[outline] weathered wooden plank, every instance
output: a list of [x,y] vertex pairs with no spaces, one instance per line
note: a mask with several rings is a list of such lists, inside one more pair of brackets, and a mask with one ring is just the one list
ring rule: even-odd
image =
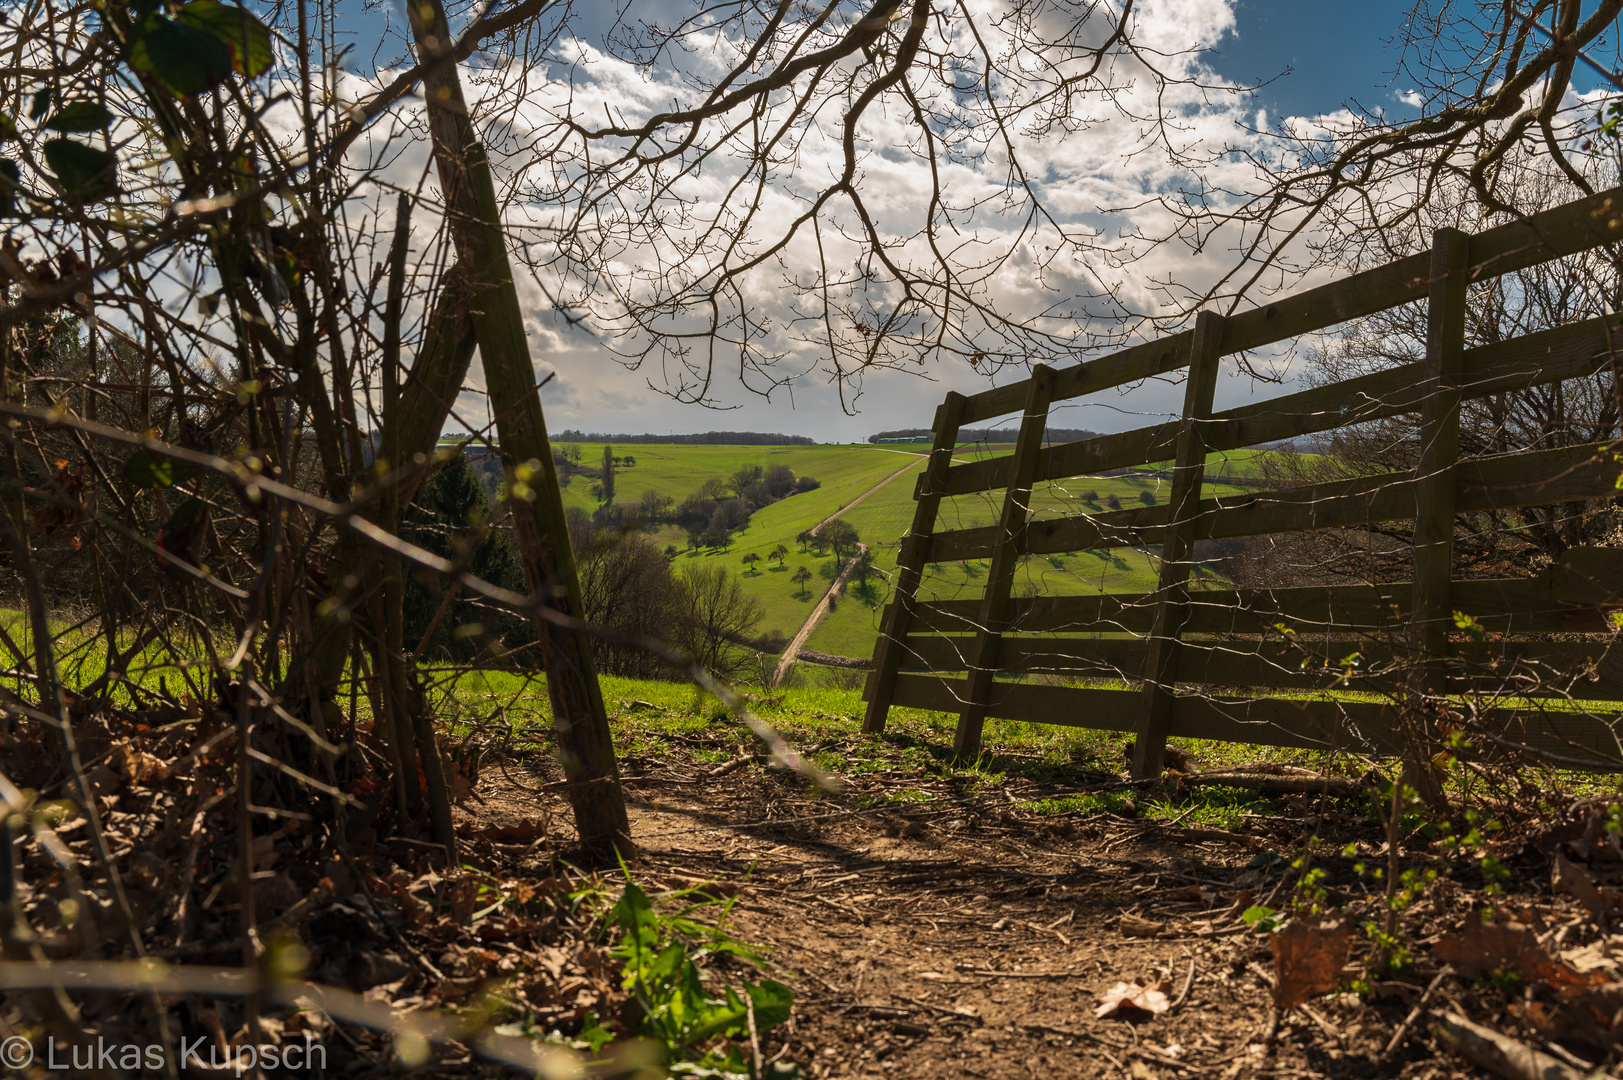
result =
[[[1222,349],[1224,355],[1266,346],[1425,297],[1431,284],[1430,253],[1421,253],[1228,317]],[[1615,188],[1470,237],[1469,279],[1481,280],[1623,239],[1623,188]],[[1176,337],[1141,344],[1059,373],[1055,400],[1071,398],[1174,369],[1178,365],[1162,366],[1183,351],[1173,343]],[[982,392],[969,398],[963,423],[967,424],[1007,414],[1018,408],[1027,391],[1022,382]]]
[[1322,329],[1426,296],[1429,254],[1419,254],[1230,316],[1223,345],[1225,355],[1253,349]]
[[[1181,694],[1175,698],[1169,732],[1174,737],[1255,745],[1393,755],[1402,751],[1388,704],[1360,701]],[[1623,718],[1611,712],[1588,712],[1531,705],[1513,709],[1485,710],[1474,718],[1466,734],[1493,748],[1491,737],[1600,771],[1623,771]],[[988,716],[1024,722],[1118,732],[1130,731],[1142,696],[1136,691],[998,682],[987,708]],[[965,680],[906,674],[897,677],[895,706],[950,713],[959,710],[965,695]]]
[[[1036,479],[1059,478],[1101,472],[1167,459],[1175,453],[1179,423],[1170,421],[1159,425],[1043,448],[1039,455]],[[941,493],[945,495],[965,495],[1007,486],[1012,456],[1002,455],[953,466],[948,472]],[[922,477],[915,490],[916,495],[924,490]]]
[[[917,498],[913,523],[900,553],[893,595],[902,602],[890,605],[875,645],[874,662],[874,691],[869,697],[864,719],[863,732],[876,734],[884,730],[890,704],[890,694],[901,658],[895,644],[909,632],[911,621],[909,604],[916,596],[927,551],[930,547],[940,505],[940,496],[925,493]],[[951,391],[935,415],[934,444],[925,474],[939,485],[950,464],[961,426],[966,397]]]
[[[1282,623],[1300,632],[1333,633],[1338,629],[1383,630],[1400,634],[1412,615],[1413,584],[1408,581],[1382,584],[1237,590],[1197,590],[1190,593],[1190,616],[1185,632],[1203,634],[1266,634]],[[1454,582],[1452,607],[1472,616],[1490,633],[1610,633],[1610,612],[1623,609],[1623,568],[1609,564],[1592,574],[1572,576],[1562,563],[1530,578]],[[1084,595],[1011,599],[1005,629],[1011,633],[1147,633],[1151,629],[1158,593]],[[973,632],[980,601],[916,603],[913,615],[921,631],[944,633]],[[1623,555],[1623,549],[1572,549],[1569,555],[1598,552]],[[1441,621],[1453,628],[1452,610]]]
[[[1408,648],[1383,641],[1359,637],[1215,640],[1184,637],[1177,675],[1178,684],[1229,687],[1393,692],[1412,658]],[[1533,698],[1557,697],[1583,701],[1623,701],[1623,646],[1613,647],[1610,638],[1597,637],[1584,641],[1452,641],[1449,645],[1450,675],[1461,690]],[[1135,681],[1143,670],[1148,647],[1143,638],[1008,636],[1003,643],[999,666],[1005,673]],[[968,669],[972,638],[913,634],[904,641],[902,667],[913,670],[958,672]]]
[[[1285,489],[1269,490],[1202,500],[1197,511],[1196,539],[1212,539],[1352,526],[1415,517],[1416,503],[1412,470]],[[1456,511],[1466,513],[1584,499],[1610,498],[1623,474],[1623,466],[1604,443],[1463,460],[1455,467]],[[1064,553],[1111,547],[1159,544],[1171,511],[1164,504],[1089,515],[1032,520],[1027,527],[1027,554]],[[995,532],[993,526],[942,532],[933,536],[926,561],[943,562],[988,557]]]
[[[1427,380],[1433,387],[1421,411],[1420,454],[1415,480],[1416,513],[1413,544],[1414,571],[1412,608],[1413,644],[1424,666],[1421,683],[1426,693],[1437,694],[1447,691],[1447,678],[1440,664],[1447,650],[1452,599],[1453,554],[1456,510],[1456,480],[1453,471],[1459,456],[1460,393],[1459,376],[1463,365],[1470,242],[1465,233],[1444,227],[1434,234],[1428,303]],[[1429,759],[1431,739],[1411,748],[1411,772],[1427,774],[1423,763]]]
[[[1392,417],[1421,410],[1435,385],[1422,361],[1304,391],[1217,412],[1207,422],[1205,437],[1213,450],[1231,450],[1323,432],[1350,424]],[[1474,399],[1592,375],[1610,363],[1613,334],[1604,317],[1466,350],[1462,357],[1458,388],[1462,399]],[[1166,423],[1044,449],[1036,480],[1058,480],[1164,460],[1174,453],[1177,424]],[[1007,455],[954,466],[946,476],[944,494],[966,494],[1006,484]],[[915,490],[923,491],[922,476]]]
[[[1190,330],[1127,347],[1114,353],[1067,368],[1055,371],[1054,400],[1074,398],[1175,370],[1186,362]],[[1006,415],[1020,408],[1028,391],[1027,380],[969,396],[961,423],[966,425]]]
[[1470,271],[1472,280],[1480,280],[1532,266],[1558,257],[1587,251],[1606,243],[1623,240],[1623,187],[1618,187],[1535,214],[1526,219],[1489,229],[1472,237]]
[[993,552],[985,592],[976,626],[976,641],[968,681],[969,700],[961,710],[954,741],[955,754],[962,760],[978,755],[985,718],[984,703],[990,693],[997,670],[999,653],[1029,510],[1032,483],[1044,437],[1054,381],[1054,371],[1039,365],[1028,382],[1028,392],[1012,465],[1011,481],[1005,495],[998,525],[1001,534]]
[[1195,512],[1199,502],[1207,451],[1200,422],[1210,415],[1220,366],[1224,319],[1212,312],[1202,312],[1197,321],[1191,351],[1183,414],[1184,426],[1179,436],[1168,505],[1171,525],[1163,532],[1159,571],[1159,602],[1149,641],[1145,669],[1145,711],[1136,734],[1132,767],[1135,780],[1160,776],[1174,701],[1181,635],[1188,618],[1188,589],[1194,540]]
[[[1434,384],[1423,360],[1328,385],[1215,413],[1208,442],[1218,450],[1234,449],[1332,430],[1347,424],[1386,418],[1421,410]],[[1609,362],[1612,339],[1603,317],[1470,349],[1462,356],[1458,387],[1463,398],[1477,398],[1594,374]]]

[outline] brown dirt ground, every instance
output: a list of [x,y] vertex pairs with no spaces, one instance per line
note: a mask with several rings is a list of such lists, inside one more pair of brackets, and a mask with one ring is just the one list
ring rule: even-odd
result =
[[[766,1039],[765,1057],[801,1063],[815,1078],[948,1077],[1023,1080],[1051,1077],[1401,1077],[1417,1079],[1485,1075],[1440,1050],[1422,1022],[1386,1061],[1380,1055],[1439,968],[1426,958],[1364,995],[1327,995],[1276,1020],[1269,989],[1273,964],[1269,941],[1235,919],[1246,902],[1267,900],[1275,882],[1248,867],[1256,850],[1286,850],[1305,837],[1313,800],[1289,796],[1277,818],[1254,821],[1248,834],[1158,829],[1121,816],[1045,817],[1023,813],[1011,795],[956,806],[924,803],[863,810],[861,801],[889,788],[918,787],[919,774],[853,778],[840,797],[809,795],[802,778],[752,762],[721,777],[679,752],[659,764],[627,760],[633,829],[643,854],[630,871],[642,883],[678,888],[714,881],[717,894],[738,896],[731,923],[745,941],[767,945],[797,998],[791,1023]],[[1173,1009],[1140,1024],[1096,1017],[1096,1006],[1112,985],[1137,980],[1166,985]],[[534,818],[539,799],[489,768],[470,825]],[[1425,935],[1471,911],[1470,898],[1445,879],[1409,912],[1410,934]],[[1486,1022],[1505,1018],[1504,996],[1454,982],[1435,998]],[[1317,822],[1320,837],[1339,845],[1370,831],[1332,813]],[[1121,916],[1134,914],[1167,924],[1158,938],[1125,936]],[[541,795],[558,841],[572,832],[563,800]],[[1372,898],[1332,891],[1332,899],[1368,906]]]

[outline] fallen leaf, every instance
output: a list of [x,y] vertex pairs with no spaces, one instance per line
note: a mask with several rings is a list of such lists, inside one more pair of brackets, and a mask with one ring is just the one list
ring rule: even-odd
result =
[[1126,936],[1133,937],[1157,937],[1166,930],[1166,923],[1147,919],[1136,915],[1129,914],[1121,916],[1118,926],[1119,931]]
[[1602,916],[1610,906],[1610,900],[1594,882],[1587,872],[1558,852],[1556,856],[1552,878],[1552,890],[1558,894],[1563,893],[1573,896],[1594,916]]
[[1108,991],[1095,1012],[1098,1018],[1116,1018],[1134,1021],[1148,1019],[1170,1009],[1168,993],[1171,983],[1163,982],[1152,986],[1141,979],[1132,983],[1121,982]]
[[1529,981],[1546,984],[1558,990],[1578,990],[1606,982],[1606,976],[1600,971],[1581,973],[1565,963],[1552,959],[1538,943],[1534,932],[1527,925],[1515,922],[1493,923],[1472,916],[1458,935],[1443,938],[1432,946],[1433,957],[1452,966],[1464,978],[1473,979],[1498,971],[1512,971]]
[[512,823],[491,825],[480,832],[480,835],[492,841],[507,844],[530,844],[546,836],[548,831],[546,818],[526,818]]
[[1296,919],[1271,935],[1276,975],[1273,994],[1279,1010],[1288,1010],[1336,987],[1341,980],[1341,970],[1347,961],[1353,925],[1351,919],[1315,921]]

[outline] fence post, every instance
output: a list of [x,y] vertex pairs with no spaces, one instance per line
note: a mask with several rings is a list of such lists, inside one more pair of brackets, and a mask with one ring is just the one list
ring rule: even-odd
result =
[[875,646],[874,671],[868,682],[870,692],[863,725],[864,734],[881,734],[885,728],[904,651],[903,643],[913,621],[912,608],[934,533],[943,490],[957,440],[967,398],[956,391],[948,393],[936,416],[933,446],[924,475],[925,483],[917,498],[913,524],[902,546],[891,604]]
[[1197,510],[1201,494],[1207,445],[1201,422],[1210,417],[1222,352],[1224,318],[1213,312],[1200,312],[1191,340],[1182,429],[1178,436],[1170,496],[1168,525],[1162,542],[1158,592],[1160,596],[1149,639],[1145,670],[1145,707],[1135,738],[1132,774],[1135,779],[1151,779],[1160,776],[1172,712],[1182,630],[1188,616],[1188,587]]
[[1010,480],[999,522],[999,542],[993,554],[968,671],[966,699],[959,718],[954,744],[955,756],[969,759],[979,753],[982,731],[990,702],[1015,573],[1024,544],[1031,492],[1046,431],[1046,423],[1055,381],[1055,370],[1037,364],[1030,379],[1023,417],[1011,465]]
[[[1420,453],[1416,468],[1416,505],[1411,643],[1423,668],[1418,687],[1424,696],[1445,695],[1449,684],[1442,663],[1448,651],[1448,635],[1452,620],[1451,591],[1456,489],[1455,470],[1459,450],[1460,376],[1464,352],[1470,237],[1459,230],[1444,227],[1434,234],[1429,280],[1426,376],[1433,388],[1425,399],[1420,420]],[[1433,802],[1427,747],[1421,730],[1412,730],[1407,741],[1406,779]]]

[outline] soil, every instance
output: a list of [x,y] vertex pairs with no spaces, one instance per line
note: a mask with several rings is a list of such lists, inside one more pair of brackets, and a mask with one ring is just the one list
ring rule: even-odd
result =
[[[1254,822],[1249,833],[1162,829],[1120,815],[1042,816],[1021,811],[1034,788],[946,806],[930,803],[863,808],[890,792],[919,790],[920,774],[851,776],[837,798],[807,792],[803,778],[751,762],[720,777],[678,751],[657,764],[627,759],[633,830],[642,853],[629,869],[636,880],[677,888],[708,883],[717,895],[737,897],[729,924],[746,941],[765,945],[797,1000],[789,1025],[765,1039],[764,1057],[801,1064],[816,1078],[988,1078],[1219,1076],[1439,1077],[1485,1075],[1439,1050],[1421,1023],[1386,1062],[1381,1054],[1438,969],[1425,961],[1361,994],[1332,994],[1278,1017],[1271,994],[1273,964],[1270,940],[1237,917],[1280,883],[1254,868],[1258,852],[1285,850],[1302,839],[1312,797],[1287,797],[1278,818]],[[1100,1019],[1097,1006],[1121,983],[1161,988],[1172,1007],[1161,1015]],[[498,775],[482,782],[479,820],[534,815],[535,799]],[[567,833],[567,807],[555,801],[551,821]],[[1333,812],[1320,825],[1320,836],[1337,833]],[[1423,927],[1430,900],[1414,911],[1415,928]]]

